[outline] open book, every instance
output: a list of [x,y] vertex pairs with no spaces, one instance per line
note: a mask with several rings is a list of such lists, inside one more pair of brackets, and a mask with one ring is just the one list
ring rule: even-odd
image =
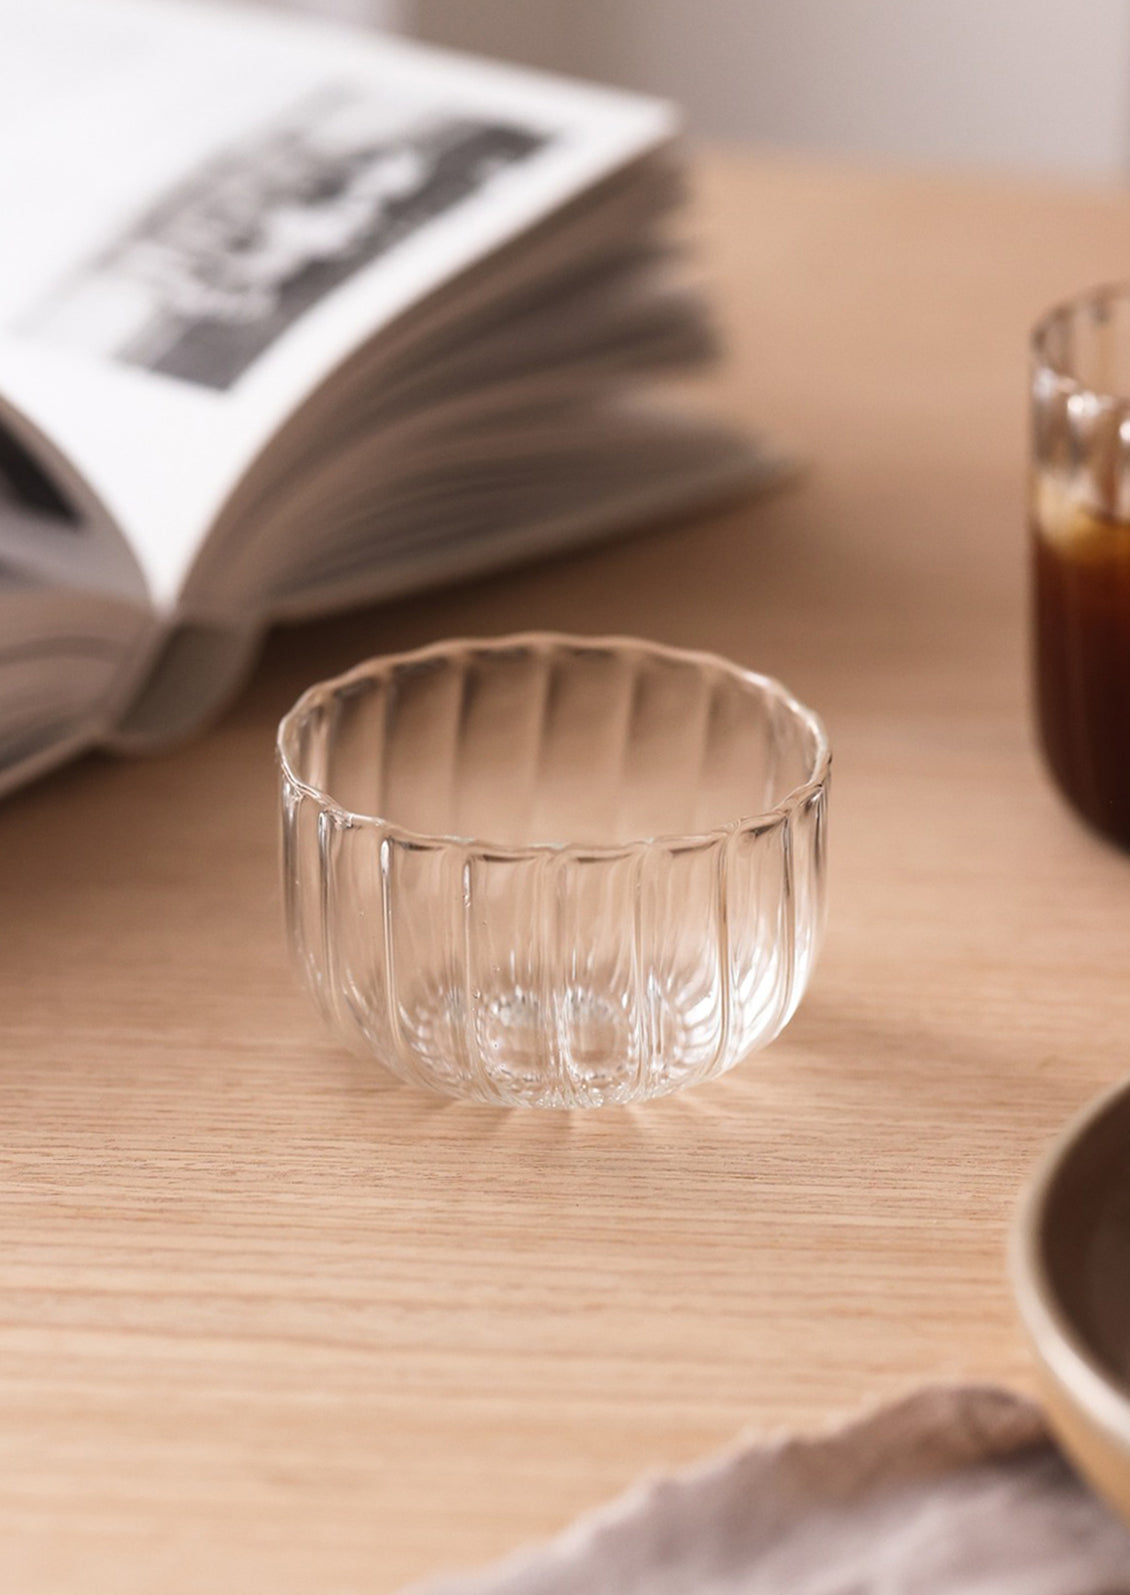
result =
[[773,466],[738,436],[640,400],[641,380],[700,360],[711,346],[701,303],[676,281],[663,223],[679,195],[671,110],[657,103],[293,17],[176,0],[35,0],[0,12],[5,90],[0,109],[0,729],[0,791],[93,742],[135,748],[184,734],[232,689],[268,622],[323,612],[524,558],[725,492]]

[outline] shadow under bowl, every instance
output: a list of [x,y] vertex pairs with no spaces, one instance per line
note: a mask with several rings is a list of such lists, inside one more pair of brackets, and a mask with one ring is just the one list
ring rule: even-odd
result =
[[1013,1286],[1023,1323],[1037,1360],[1042,1396],[1051,1425],[1082,1474],[1130,1522],[1130,1084],[1128,1080],[1093,1104],[1071,1122],[1042,1160],[1020,1205],[1013,1229],[1010,1260]]

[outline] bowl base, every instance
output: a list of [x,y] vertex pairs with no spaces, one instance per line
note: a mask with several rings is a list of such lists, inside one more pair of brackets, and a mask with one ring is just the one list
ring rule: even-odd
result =
[[413,1081],[454,1096],[514,1105],[560,1108],[604,1106],[664,1094],[719,1071],[719,996],[699,979],[673,982],[665,989],[653,981],[645,992],[646,1017],[641,1017],[634,993],[607,983],[575,984],[549,998],[518,983],[473,996],[474,1016],[469,1027],[464,990],[439,983],[419,987],[399,1019],[403,1040],[410,1055]]

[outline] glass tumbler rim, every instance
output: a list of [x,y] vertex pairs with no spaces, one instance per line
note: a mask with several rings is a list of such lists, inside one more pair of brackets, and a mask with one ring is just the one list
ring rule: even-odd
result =
[[[396,843],[419,848],[459,847],[503,862],[551,856],[591,860],[621,857],[651,848],[702,847],[740,833],[767,831],[785,822],[827,783],[831,764],[830,740],[820,717],[774,677],[747,668],[709,650],[686,649],[626,635],[588,635],[541,630],[487,637],[459,636],[401,652],[371,657],[306,689],[279,722],[276,740],[276,757],[283,779],[293,790],[311,799],[342,828],[376,828]],[[495,844],[489,837],[419,831],[381,815],[358,812],[341,803],[327,791],[298,775],[291,749],[299,726],[316,708],[361,681],[378,679],[408,666],[469,654],[498,654],[518,649],[541,651],[573,649],[638,654],[725,675],[745,689],[774,699],[807,728],[814,741],[808,776],[769,808],[693,833],[658,833],[610,843],[581,843],[569,841],[536,841],[519,845]]]
[[1058,299],[1044,310],[1032,325],[1029,337],[1029,353],[1034,379],[1042,383],[1047,394],[1059,393],[1066,397],[1078,396],[1087,399],[1097,410],[1130,408],[1130,393],[1105,389],[1083,379],[1071,368],[1070,363],[1056,358],[1049,347],[1052,332],[1082,310],[1098,311],[1121,300],[1130,305],[1130,277],[1101,282]]

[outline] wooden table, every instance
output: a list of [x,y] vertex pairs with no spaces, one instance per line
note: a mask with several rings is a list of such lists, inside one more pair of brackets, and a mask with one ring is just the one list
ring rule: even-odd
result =
[[[682,1464],[749,1432],[814,1424],[933,1378],[1029,1379],[1010,1305],[1002,1252],[1009,1213],[1032,1156],[1067,1114],[1130,1067],[1130,863],[1075,824],[1036,765],[1026,709],[1022,503],[1027,324],[1057,295],[1130,270],[1130,196],[857,172],[733,157],[704,165],[701,219],[734,354],[718,385],[725,407],[803,450],[811,473],[788,494],[530,571],[277,637],[241,702],[209,736],[153,762],[85,761],[9,801],[0,811],[4,927],[0,967],[0,1588],[24,1595],[143,1595],[238,1590],[243,1595],[380,1595],[429,1572],[475,1564],[552,1530],[649,1470]],[[830,937],[809,997],[783,1039],[720,1083],[643,1109],[570,1116],[472,1110],[385,1088],[326,1039],[282,952],[276,885],[272,729],[300,687],[371,652],[519,626],[631,632],[715,650],[779,675],[824,713],[835,745]]]

